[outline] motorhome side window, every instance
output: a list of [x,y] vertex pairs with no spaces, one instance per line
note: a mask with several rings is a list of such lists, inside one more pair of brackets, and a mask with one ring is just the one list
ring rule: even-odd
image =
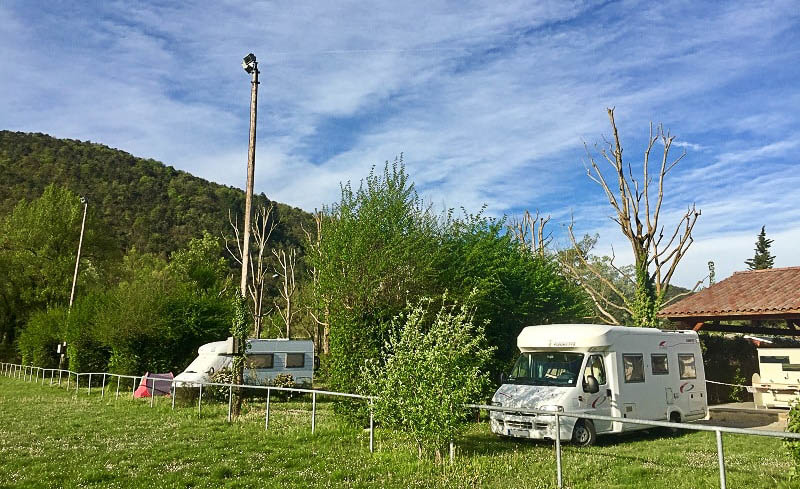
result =
[[623,354],[623,360],[625,383],[631,383],[644,382],[644,371],[643,354]]
[[300,368],[304,367],[304,363],[305,357],[304,353],[286,353],[286,368]]
[[684,380],[687,379],[696,379],[696,371],[695,358],[694,354],[678,354],[678,361],[679,367],[680,379]]
[[665,375],[669,373],[668,362],[668,356],[665,354],[651,354],[651,358],[652,372],[653,375]]
[[266,354],[248,354],[247,359],[254,369],[272,369],[274,364],[274,356],[271,352]]
[[606,376],[602,357],[599,355],[592,355],[587,362],[584,374],[584,378],[590,376],[594,376],[600,386],[606,384]]

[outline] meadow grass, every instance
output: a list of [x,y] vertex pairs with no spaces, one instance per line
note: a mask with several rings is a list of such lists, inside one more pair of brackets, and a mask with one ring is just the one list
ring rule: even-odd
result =
[[[454,465],[418,459],[413,444],[397,433],[376,429],[376,453],[369,453],[369,431],[350,424],[334,413],[328,398],[320,397],[315,435],[310,432],[310,402],[303,399],[271,403],[270,428],[265,432],[263,401],[246,403],[242,417],[232,423],[226,422],[227,403],[203,403],[202,417],[198,418],[196,403],[178,402],[173,412],[169,398],[159,398],[151,409],[148,400],[132,399],[128,389],[116,400],[114,385],[101,400],[100,389],[73,391],[0,376],[0,487],[113,487],[151,488],[170,487],[440,487],[555,488],[555,457],[552,443],[509,440],[492,435],[485,423],[474,424],[457,444],[457,457]],[[585,448],[563,445],[564,480],[566,488],[700,488],[719,487],[714,433],[689,433],[672,437],[659,433],[640,432],[633,434],[600,438],[597,446]],[[780,439],[724,435],[729,488],[764,488],[784,485],[791,463]]]

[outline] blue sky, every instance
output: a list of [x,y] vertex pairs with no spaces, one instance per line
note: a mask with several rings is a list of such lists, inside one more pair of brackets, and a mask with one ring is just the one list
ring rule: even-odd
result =
[[239,62],[250,51],[259,57],[261,73],[255,190],[310,211],[337,200],[340,181],[363,179],[371,167],[404,152],[408,171],[422,194],[439,208],[463,206],[474,213],[485,203],[490,215],[515,215],[528,208],[550,214],[557,239],[565,246],[563,228],[573,215],[577,232],[600,232],[599,253],[615,250],[624,262],[627,249],[612,221],[602,191],[585,176],[583,143],[601,143],[610,132],[605,107],[614,106],[628,161],[640,164],[650,121],[665,123],[688,155],[666,180],[665,222],[695,201],[703,213],[695,229],[695,243],[676,274],[676,283],[689,286],[705,275],[707,260],[715,260],[718,279],[742,268],[761,226],[766,225],[779,266],[800,265],[800,166],[796,156],[800,151],[800,9],[795,2],[426,2],[176,2],[169,6],[144,2],[42,2],[13,0],[0,3],[0,128],[94,141],[157,160],[217,182],[244,187],[250,86]]

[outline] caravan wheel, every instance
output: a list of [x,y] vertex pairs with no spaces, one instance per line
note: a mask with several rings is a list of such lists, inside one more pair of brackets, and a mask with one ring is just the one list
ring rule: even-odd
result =
[[[680,413],[676,411],[672,411],[669,416],[669,421],[675,423],[679,423],[682,421]],[[678,428],[674,428],[670,427],[669,428],[665,428],[666,434],[670,436],[674,436],[678,435],[682,431]]]
[[596,441],[596,433],[593,421],[581,419],[576,422],[573,432],[572,440],[576,445],[584,447],[593,445]]

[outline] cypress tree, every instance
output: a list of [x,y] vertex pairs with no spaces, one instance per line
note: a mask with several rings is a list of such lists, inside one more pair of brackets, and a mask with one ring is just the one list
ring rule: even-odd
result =
[[749,270],[756,270],[769,269],[773,268],[774,261],[775,257],[768,251],[773,241],[774,240],[766,238],[765,228],[763,225],[761,231],[759,234],[756,242],[755,253],[754,257],[745,261],[745,263],[748,267]]

